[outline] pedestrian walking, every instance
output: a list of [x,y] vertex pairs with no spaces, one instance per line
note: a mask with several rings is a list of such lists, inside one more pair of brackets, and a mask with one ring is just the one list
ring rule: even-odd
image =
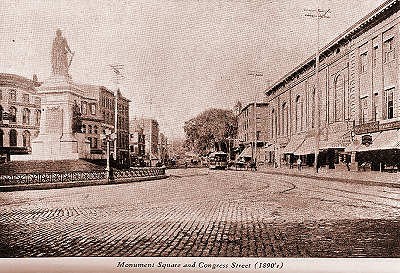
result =
[[302,161],[300,157],[297,159],[297,166],[299,171],[301,171],[301,167]]

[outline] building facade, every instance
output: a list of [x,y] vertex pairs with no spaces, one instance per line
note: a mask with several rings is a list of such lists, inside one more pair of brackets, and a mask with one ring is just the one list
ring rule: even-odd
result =
[[267,118],[267,109],[268,103],[251,103],[241,108],[236,110],[238,113],[238,130],[237,139],[235,142],[235,146],[239,146],[239,157],[243,157],[252,158],[254,155],[254,151],[252,147],[254,147],[254,143],[257,143],[257,150],[256,150],[258,162],[265,160],[265,157],[262,151],[263,151],[264,147],[267,142],[267,124],[264,122]]
[[159,145],[159,125],[157,120],[149,118],[135,118],[130,120],[130,128],[142,128],[143,130],[145,147],[144,154],[145,160],[147,164],[152,166],[156,164],[159,160],[159,149],[158,151]]
[[[108,128],[114,133],[115,123],[115,93],[103,86],[93,85],[79,85],[85,93],[86,99],[80,102],[80,107],[82,123],[82,127],[81,131],[84,135],[90,146],[90,158],[95,159],[104,158],[106,151],[106,142],[102,137]],[[118,89],[117,95],[118,101],[117,107],[116,158],[118,165],[129,166],[129,100],[123,96]],[[114,147],[114,142],[110,142],[110,155],[113,156],[115,150]]]
[[36,89],[40,84],[34,75],[34,81],[17,75],[1,73],[0,76],[0,156],[10,159],[10,155],[23,154],[29,153],[31,149],[31,140],[38,135],[40,125],[41,111],[41,100]]
[[315,56],[311,57],[287,74],[266,91],[265,101],[268,105],[268,115],[266,122],[268,129],[268,141],[273,148],[269,152],[269,156],[276,165],[290,164],[300,157],[303,163],[310,166],[317,164],[331,168],[343,167],[345,163],[350,163],[352,168],[367,166],[374,170],[389,168],[399,164],[400,95],[399,88],[399,58],[400,2],[391,0],[384,3],[320,50],[319,60],[318,83],[316,83]]

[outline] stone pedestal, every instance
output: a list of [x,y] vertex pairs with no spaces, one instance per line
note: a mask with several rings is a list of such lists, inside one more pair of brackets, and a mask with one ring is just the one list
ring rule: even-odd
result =
[[44,82],[38,91],[41,97],[41,112],[40,131],[38,137],[32,141],[32,149],[31,160],[60,160],[85,158],[90,152],[90,147],[82,134],[73,132],[72,128],[73,116],[73,107],[77,102],[80,106],[80,100],[83,95],[83,91],[70,80],[70,78],[61,76],[53,76]]

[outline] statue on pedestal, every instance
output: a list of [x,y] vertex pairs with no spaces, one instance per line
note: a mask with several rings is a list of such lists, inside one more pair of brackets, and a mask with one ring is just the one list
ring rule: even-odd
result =
[[[71,65],[73,54],[68,45],[67,40],[62,36],[62,32],[59,28],[56,32],[56,36],[54,39],[52,47],[51,59],[52,67],[52,75],[60,75],[68,78],[70,77],[68,71],[70,65]],[[71,56],[69,59],[68,56],[68,52]]]

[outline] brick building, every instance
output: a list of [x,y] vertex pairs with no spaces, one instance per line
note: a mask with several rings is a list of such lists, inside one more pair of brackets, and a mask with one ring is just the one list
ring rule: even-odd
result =
[[309,58],[283,77],[265,92],[268,111],[266,122],[269,131],[268,140],[273,148],[270,152],[270,159],[281,165],[300,157],[304,163],[311,166],[315,164],[315,151],[319,150],[319,163],[330,168],[342,167],[345,160],[351,160],[352,168],[365,164],[375,170],[392,167],[399,164],[400,95],[399,88],[399,51],[400,1],[389,0],[384,3],[348,29],[342,34],[320,50],[319,83],[319,91],[316,87],[315,56]]
[[243,157],[252,158],[254,152],[253,148],[255,141],[257,144],[257,161],[260,162],[265,160],[264,152],[264,147],[267,141],[267,124],[264,122],[267,118],[267,103],[251,103],[241,108],[236,110],[238,113],[238,128],[237,141],[235,141],[235,145],[240,147],[239,151],[241,151],[238,157]]
[[10,74],[0,73],[0,156],[10,158],[10,155],[21,154],[26,154],[30,152],[32,138],[36,137],[39,131],[41,112],[41,101],[36,89],[40,84],[35,76],[33,81],[18,75]]

